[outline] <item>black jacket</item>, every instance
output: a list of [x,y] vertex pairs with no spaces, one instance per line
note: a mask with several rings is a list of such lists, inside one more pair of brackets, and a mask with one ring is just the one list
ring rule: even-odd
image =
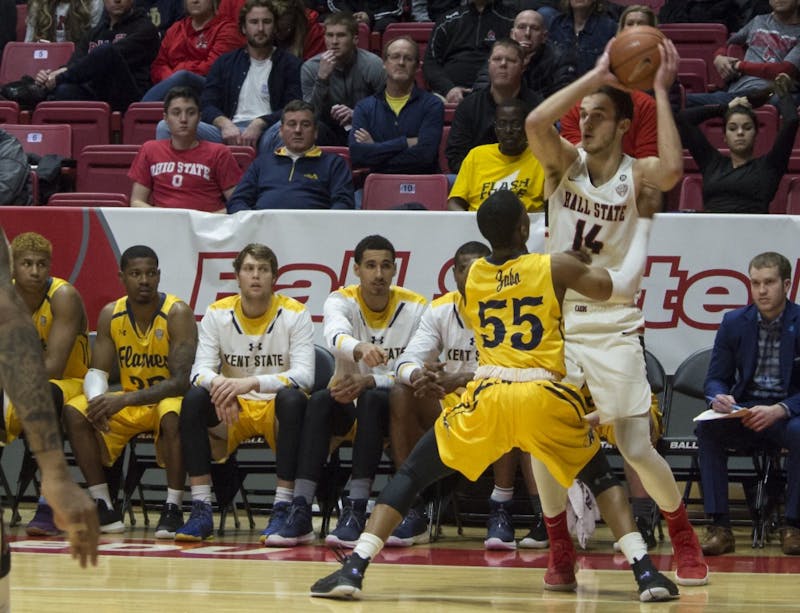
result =
[[473,4],[455,10],[444,17],[435,27],[426,50],[423,66],[423,73],[431,90],[444,96],[455,86],[471,88],[481,68],[488,58],[493,44],[496,40],[508,37],[515,15],[514,11],[498,1],[488,3],[481,14]]
[[158,52],[160,45],[158,32],[151,20],[142,9],[134,8],[112,28],[108,14],[104,12],[100,22],[84,37],[79,41],[74,52],[67,65],[69,69],[57,77],[57,84],[66,83],[84,83],[103,79],[104,75],[101,71],[106,69],[91,60],[91,51],[104,44],[112,44],[124,59],[139,89],[136,95],[129,96],[138,100],[151,85],[150,76],[150,67]]

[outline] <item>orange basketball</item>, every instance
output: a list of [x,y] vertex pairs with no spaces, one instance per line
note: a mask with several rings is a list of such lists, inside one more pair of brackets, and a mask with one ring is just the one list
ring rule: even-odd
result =
[[660,64],[659,45],[664,37],[659,29],[648,26],[634,26],[623,29],[616,37],[609,51],[611,70],[622,84],[633,89],[644,90],[652,89],[654,78]]

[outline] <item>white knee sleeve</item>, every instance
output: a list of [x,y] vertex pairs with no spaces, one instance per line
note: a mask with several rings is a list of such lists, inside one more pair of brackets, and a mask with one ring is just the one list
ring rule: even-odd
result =
[[531,456],[531,466],[538,490],[543,514],[547,517],[554,517],[560,514],[566,510],[567,496],[567,490],[556,481],[549,472],[547,468],[542,462]]

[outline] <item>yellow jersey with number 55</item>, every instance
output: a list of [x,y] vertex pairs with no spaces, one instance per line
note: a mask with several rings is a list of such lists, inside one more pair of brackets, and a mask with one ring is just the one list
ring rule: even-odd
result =
[[563,376],[565,372],[561,307],[555,293],[552,282],[550,256],[541,254],[525,254],[497,265],[485,258],[476,261],[470,270],[466,286],[466,310],[470,325],[474,332],[479,364],[521,369],[542,368]]
[[116,301],[110,324],[110,335],[116,348],[120,372],[120,381],[125,392],[147,388],[170,376],[168,365],[169,347],[169,337],[167,316],[173,304],[181,301],[176,296],[162,293],[160,307],[149,330],[142,334],[137,328],[133,316],[129,310],[127,297],[122,297]]

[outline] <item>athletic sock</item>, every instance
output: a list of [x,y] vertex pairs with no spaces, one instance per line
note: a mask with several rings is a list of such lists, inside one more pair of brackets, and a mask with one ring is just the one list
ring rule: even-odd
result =
[[184,491],[181,488],[180,490],[176,489],[168,488],[167,493],[166,503],[175,505],[180,507],[182,503]]
[[305,479],[295,479],[294,497],[299,497],[304,499],[307,504],[311,504],[313,500],[317,486],[316,482]]
[[632,511],[634,516],[646,519],[650,522],[654,516],[655,510],[655,503],[650,497],[633,497],[631,500]]
[[290,503],[292,502],[294,495],[294,490],[295,489],[281,486],[277,486],[275,493],[275,498],[274,502],[277,503],[283,502]]
[[642,560],[647,554],[647,548],[641,533],[638,531],[628,533],[618,539],[619,546],[621,551],[625,556],[629,564]]
[[193,501],[199,501],[207,505],[211,505],[211,484],[203,484],[199,485],[191,485],[191,495]]
[[493,490],[491,494],[490,499],[496,502],[502,503],[509,502],[513,499],[514,487],[507,488],[501,487],[495,484]]
[[106,504],[108,509],[113,509],[113,505],[110,496],[109,488],[107,483],[102,483],[88,487],[89,495],[96,500],[103,500]]
[[382,549],[384,545],[384,541],[377,536],[367,532],[362,532],[354,549],[353,552],[366,560],[372,560]]
[[359,478],[357,479],[351,479],[349,491],[349,497],[356,500],[369,499],[371,491],[372,479],[368,478]]

